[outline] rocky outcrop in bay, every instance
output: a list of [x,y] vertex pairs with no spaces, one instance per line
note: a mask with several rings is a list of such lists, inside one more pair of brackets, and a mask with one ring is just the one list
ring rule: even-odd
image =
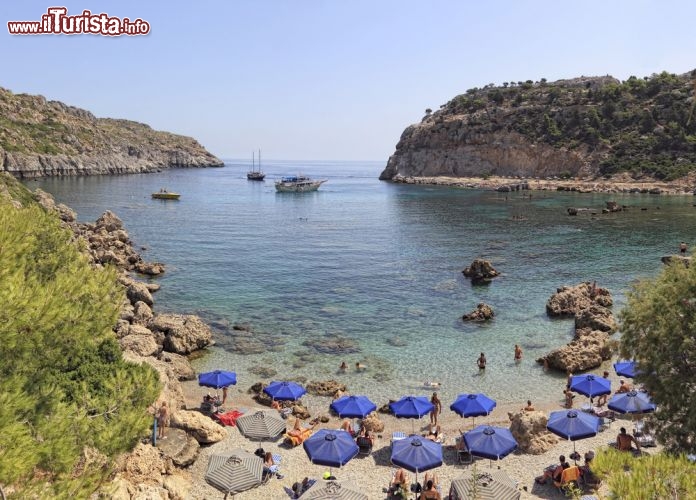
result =
[[463,321],[468,321],[481,322],[491,320],[495,315],[492,307],[484,303],[479,303],[476,309],[471,312],[462,316]]
[[471,279],[472,284],[476,285],[489,284],[493,278],[501,274],[496,270],[495,270],[490,262],[484,259],[476,258],[471,264],[462,271],[463,275]]
[[[406,127],[380,176],[381,180],[431,183],[436,178],[488,178],[492,176],[525,179],[578,179],[596,181],[622,173],[643,177],[644,181],[681,178],[696,171],[696,152],[688,139],[691,128],[690,115],[676,113],[674,109],[688,109],[693,98],[692,80],[695,72],[678,75],[662,72],[643,79],[632,77],[623,82],[610,76],[585,77],[549,82],[545,79],[512,82],[469,89],[434,110],[427,109],[421,122]],[[656,187],[648,192],[659,194],[662,190]]]
[[100,175],[113,174],[146,173],[168,168],[223,167],[223,162],[207,151],[192,138],[154,130],[145,124],[120,119],[96,118],[91,112],[54,101],[47,101],[44,97],[24,94],[14,94],[8,90],[0,88],[0,114],[6,122],[0,129],[0,170],[19,178],[29,178],[53,176]]
[[594,283],[585,282],[575,286],[566,286],[559,288],[549,299],[546,306],[547,314],[552,317],[575,317],[575,334],[573,339],[565,346],[555,349],[536,361],[540,363],[547,363],[550,368],[567,372],[568,371],[575,373],[585,371],[600,366],[603,361],[610,359],[615,349],[614,343],[608,337],[617,330],[617,324],[609,307],[614,303],[607,289],[599,287]]

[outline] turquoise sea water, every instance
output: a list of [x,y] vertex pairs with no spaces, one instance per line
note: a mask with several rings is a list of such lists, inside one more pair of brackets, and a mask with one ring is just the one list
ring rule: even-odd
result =
[[[108,208],[120,215],[137,247],[145,245],[144,258],[167,263],[167,273],[156,280],[163,288],[156,295],[156,310],[198,313],[213,321],[220,331],[217,345],[195,365],[201,371],[218,368],[236,370],[243,389],[262,378],[247,371],[259,365],[277,370],[276,378],[303,376],[312,381],[336,378],[347,383],[353,393],[366,393],[380,404],[405,394],[429,394],[422,381],[439,380],[441,397],[448,405],[459,392],[484,392],[501,403],[560,399],[564,377],[545,373],[533,360],[572,338],[573,321],[547,319],[545,302],[558,286],[592,280],[612,291],[619,310],[631,281],[659,272],[660,256],[676,251],[680,240],[690,241],[696,227],[695,199],[685,196],[617,195],[540,192],[506,194],[443,187],[395,185],[377,181],[383,162],[265,162],[266,183],[246,181],[247,162],[228,161],[224,169],[176,170],[146,175],[47,179],[26,183],[31,187],[41,187],[78,211],[80,221],[93,220]],[[280,175],[299,173],[330,179],[315,193],[275,193],[272,180]],[[460,272],[476,257],[488,258],[503,275],[487,287],[472,287]],[[630,206],[630,211],[595,217],[567,217],[566,206],[601,208],[608,199]],[[315,349],[327,335],[351,339],[359,353],[327,354]],[[466,324],[459,319],[482,301],[494,306],[496,319],[486,325]],[[179,202],[152,200],[149,194],[163,187],[183,194]],[[357,360],[369,367],[366,373],[337,374],[337,368],[344,359],[352,367]],[[238,336],[231,324],[248,323],[256,334],[251,338]],[[474,360],[482,350],[488,358],[487,372],[480,376]],[[513,346],[518,342],[525,350],[522,364],[513,363]],[[255,354],[238,353],[240,344]]]

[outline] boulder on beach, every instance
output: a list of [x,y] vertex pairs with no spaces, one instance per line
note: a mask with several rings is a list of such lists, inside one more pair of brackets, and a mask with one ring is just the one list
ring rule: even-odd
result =
[[217,423],[209,417],[197,411],[181,410],[174,412],[171,417],[171,426],[182,429],[192,436],[201,444],[211,444],[221,441],[227,437],[227,432],[225,428]]
[[310,419],[311,415],[307,409],[302,405],[298,403],[294,403],[292,407],[292,415],[300,419],[305,420]]
[[494,312],[491,306],[484,303],[479,303],[476,309],[467,314],[463,315],[462,319],[465,321],[473,321],[480,322],[489,320],[494,317]]
[[362,423],[365,428],[371,432],[375,432],[378,433],[384,431],[384,423],[380,419],[378,415],[374,412],[372,412],[363,419]]
[[495,277],[499,275],[499,271],[495,270],[490,262],[483,259],[477,258],[470,264],[470,266],[465,268],[462,272],[465,276],[471,279],[472,284],[488,284]]
[[542,454],[548,451],[556,445],[558,441],[558,437],[547,430],[546,427],[548,419],[545,413],[540,411],[520,411],[508,414],[511,422],[510,431],[518,444],[518,448],[521,452],[536,455]]

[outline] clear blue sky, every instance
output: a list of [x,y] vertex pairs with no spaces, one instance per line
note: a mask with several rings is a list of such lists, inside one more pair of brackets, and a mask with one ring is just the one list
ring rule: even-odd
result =
[[[664,70],[680,74],[696,68],[696,39],[693,35],[696,1],[592,0],[585,1],[449,0],[212,0],[199,2],[172,0],[165,2],[124,0],[64,2],[26,0],[1,2],[0,85],[17,93],[39,94],[90,110],[97,116],[126,118],[147,123],[154,128],[194,136],[213,153],[224,158],[246,158],[259,147],[267,159],[358,159],[387,161],[405,126],[420,120],[426,107],[436,108],[471,87],[508,81],[568,78],[583,75],[644,76]],[[53,5],[65,5],[73,15],[85,9],[118,17],[141,18],[151,23],[151,32],[148,36],[111,38],[93,35],[12,36],[7,33],[6,20],[37,20]]]

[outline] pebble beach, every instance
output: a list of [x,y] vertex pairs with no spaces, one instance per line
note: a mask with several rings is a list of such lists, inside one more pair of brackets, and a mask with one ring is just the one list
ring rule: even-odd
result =
[[[549,499],[566,498],[551,484],[535,484],[534,478],[540,475],[547,466],[558,462],[558,456],[563,454],[567,457],[573,450],[573,442],[561,440],[545,453],[537,455],[515,452],[498,461],[477,458],[471,463],[459,463],[455,443],[457,437],[473,427],[472,419],[464,419],[449,410],[449,402],[443,402],[443,411],[439,420],[445,439],[443,445],[443,465],[433,470],[439,478],[443,498],[449,493],[450,483],[465,471],[475,467],[477,472],[501,468],[517,483],[522,499],[543,498]],[[210,455],[240,448],[252,453],[259,447],[283,457],[280,468],[283,479],[271,478],[268,483],[235,495],[239,499],[276,499],[291,498],[291,486],[305,477],[320,479],[327,468],[310,462],[302,446],[291,448],[280,439],[276,442],[255,442],[243,437],[236,427],[226,427],[228,435],[223,441],[201,449],[200,455],[189,471],[193,482],[189,498],[197,500],[209,500],[223,498],[222,493],[206,483],[204,478]],[[392,431],[423,434],[427,432],[429,421],[428,417],[418,420],[398,419],[390,415],[378,414],[385,426],[384,431],[378,434],[370,456],[357,456],[341,469],[330,470],[339,481],[349,479],[357,482],[369,499],[383,499],[387,497],[385,490],[396,468],[390,463],[390,442]],[[581,455],[590,450],[597,451],[613,442],[621,427],[632,428],[631,417],[620,415],[595,437],[576,441],[577,450]],[[508,412],[518,412],[526,402],[520,401],[519,405],[497,406],[489,416],[476,418],[475,425],[486,423],[494,426],[509,427]],[[229,393],[232,399],[225,407],[225,411],[235,409],[247,412],[267,408],[259,405],[240,388]],[[326,415],[332,398],[304,395],[301,402],[313,415]],[[190,408],[195,408],[205,391],[194,382],[186,382],[184,386]],[[562,409],[561,400],[556,403],[535,404],[535,410],[547,413]],[[339,429],[342,420],[333,416],[329,423],[319,424],[317,428]],[[579,395],[575,399],[577,409],[587,398]],[[294,416],[288,418],[288,430],[294,424]],[[656,453],[660,448],[648,448],[647,453]],[[614,375],[612,383],[618,385],[618,380]],[[422,482],[422,472],[418,480]],[[411,472],[411,481],[415,479]]]

